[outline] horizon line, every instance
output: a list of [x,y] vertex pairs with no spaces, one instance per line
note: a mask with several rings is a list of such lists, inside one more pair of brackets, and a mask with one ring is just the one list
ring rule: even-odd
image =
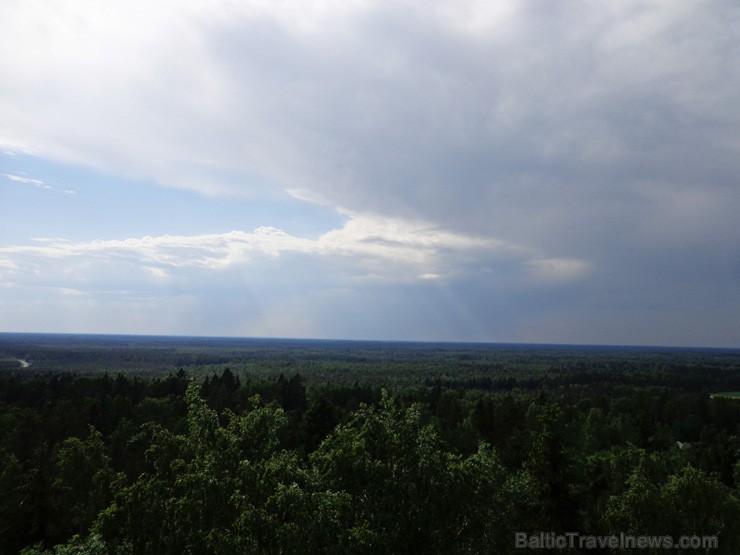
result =
[[662,349],[687,350],[740,351],[740,347],[724,346],[682,345],[583,343],[570,343],[498,341],[468,340],[372,339],[296,337],[259,336],[216,335],[131,333],[91,332],[76,332],[0,331],[0,336],[37,336],[76,337],[158,339],[223,340],[250,341],[274,341],[295,342],[300,341],[320,343],[332,342],[337,343],[362,343],[410,345],[487,346],[496,346],[537,347],[570,348],[656,350]]

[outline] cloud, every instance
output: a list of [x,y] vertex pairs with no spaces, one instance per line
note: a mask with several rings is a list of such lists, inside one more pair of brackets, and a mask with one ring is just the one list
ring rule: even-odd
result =
[[[54,278],[59,274],[59,267],[67,266],[66,273],[80,276],[80,281],[86,282],[90,276],[74,268],[100,267],[110,264],[134,267],[145,270],[158,281],[165,281],[171,272],[189,268],[215,272],[258,264],[268,268],[270,259],[291,256],[319,259],[335,270],[346,260],[351,260],[338,275],[347,280],[373,276],[377,279],[394,281],[439,278],[467,271],[461,260],[476,259],[483,252],[504,257],[522,257],[521,249],[493,240],[447,232],[422,223],[363,214],[350,218],[343,227],[326,233],[315,240],[293,236],[276,227],[262,226],[251,232],[233,231],[227,233],[192,236],[163,236],[81,242],[50,238],[36,238],[36,245],[0,247],[0,268],[27,271],[37,265],[41,267],[45,261],[55,261]],[[105,284],[95,283],[95,288]]]
[[557,282],[579,280],[586,276],[589,266],[587,262],[579,259],[555,258],[547,259],[535,259],[528,262],[532,277],[538,282]]
[[38,188],[53,191],[60,191],[68,195],[73,195],[78,194],[77,191],[69,189],[60,189],[48,184],[41,180],[13,174],[2,173],[1,175],[11,182],[22,184],[32,185]]
[[[350,215],[344,225],[313,239],[291,235],[276,227],[262,226],[251,232],[238,231],[192,236],[163,235],[117,240],[72,241],[55,238],[38,238],[33,245],[0,247],[0,281],[8,285],[0,300],[9,315],[22,302],[28,303],[22,322],[31,321],[38,299],[45,299],[45,314],[73,310],[76,322],[99,323],[103,311],[122,311],[129,316],[114,319],[102,329],[136,331],[146,315],[153,322],[145,328],[156,334],[169,324],[170,333],[188,333],[408,339],[489,339],[501,312],[487,313],[487,306],[501,306],[501,295],[521,296],[521,284],[534,282],[530,266],[542,257],[535,252],[494,239],[451,232],[422,221],[409,221],[363,213]],[[568,281],[568,275],[559,275],[560,285]]]
[[735,329],[729,325],[738,307],[722,295],[730,290],[721,278],[703,285],[698,296],[690,294],[691,281],[663,283],[659,293],[626,287],[619,276],[596,270],[584,260],[551,258],[494,240],[456,234],[415,223],[358,215],[357,220],[312,240],[298,237],[270,227],[212,235],[143,237],[117,241],[74,242],[57,239],[40,239],[35,246],[13,246],[0,248],[0,307],[0,325],[17,329],[63,330],[152,333],[436,340],[491,340],[600,343],[605,333],[629,343],[702,344],[732,344]]
[[[284,194],[340,210],[348,223],[312,241],[268,228],[248,233],[153,237],[101,243],[47,243],[22,252],[5,249],[3,256],[54,257],[58,260],[131,260],[138,267],[160,268],[171,280],[177,268],[225,271],[253,261],[320,260],[345,283],[354,279],[434,287],[477,276],[467,287],[511,315],[532,313],[525,291],[548,313],[570,317],[566,302],[577,304],[592,320],[578,319],[589,332],[616,307],[662,300],[703,320],[700,298],[731,298],[737,287],[740,238],[735,229],[740,203],[736,176],[740,174],[740,72],[737,65],[740,7],[732,1],[676,3],[668,0],[598,2],[442,1],[173,2],[108,4],[5,1],[0,10],[0,147],[214,197],[244,196],[259,202]],[[677,337],[691,327],[689,316],[675,319]],[[321,319],[309,312],[295,320],[296,329]],[[503,331],[492,319],[478,315],[471,320]],[[640,322],[644,315],[634,307],[623,321]],[[339,285],[327,277],[316,292]],[[509,294],[519,305],[494,301]],[[150,270],[146,279],[167,279]]]
[[[189,3],[147,5],[147,22],[141,22],[137,2],[103,10],[86,4],[4,3],[4,42],[19,54],[0,58],[3,74],[7,141],[34,145],[35,152],[209,193],[262,194],[271,187],[301,191],[345,207],[407,218],[419,217],[456,230],[489,234],[539,247],[571,229],[587,226],[574,211],[600,219],[605,228],[640,210],[628,196],[631,181],[656,179],[721,195],[738,169],[735,46],[727,22],[740,19],[738,7],[725,1],[712,8],[699,3],[633,2],[608,3],[566,2],[554,4],[501,2],[494,8],[475,1],[432,4],[415,2]],[[617,212],[603,197],[622,201]]]
[[2,174],[5,178],[13,182],[17,183],[34,185],[38,187],[50,189],[51,187],[47,185],[41,180],[20,176],[12,174]]

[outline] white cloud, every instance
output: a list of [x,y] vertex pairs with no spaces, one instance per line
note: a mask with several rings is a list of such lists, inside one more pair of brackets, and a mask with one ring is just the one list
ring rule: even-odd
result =
[[38,188],[53,191],[60,191],[68,195],[73,195],[78,194],[78,192],[70,189],[60,189],[48,184],[41,180],[19,175],[5,173],[1,175],[11,182],[22,184],[32,185]]
[[[0,248],[2,282],[14,286],[0,297],[0,326],[58,331],[72,325],[78,331],[267,335],[312,337],[447,338],[463,337],[452,329],[472,311],[452,301],[449,291],[479,271],[477,265],[482,256],[501,275],[524,262],[524,251],[495,241],[440,230],[429,224],[357,213],[342,227],[314,239],[299,238],[274,227],[263,226],[250,233],[241,231],[194,236],[164,236],[81,242],[57,239],[40,239],[32,246],[8,246]],[[421,313],[426,321],[415,331],[408,326]],[[24,305],[23,317],[6,320]],[[427,289],[423,296],[412,290],[419,285]],[[100,321],[107,310],[112,317],[107,323]],[[445,309],[452,309],[457,316],[445,315]],[[434,325],[442,325],[442,332],[434,332]],[[487,337],[485,330],[476,330],[480,337]],[[71,316],[65,325],[65,311]]]
[[[728,2],[712,8],[702,3],[643,2],[589,3],[455,2],[167,2],[95,6],[84,2],[57,3],[8,1],[0,9],[0,52],[15,52],[0,59],[5,144],[32,145],[36,153],[211,194],[230,192],[264,196],[271,186],[352,210],[423,219],[448,228],[491,235],[540,248],[553,236],[518,214],[540,215],[533,194],[557,211],[548,214],[559,231],[573,225],[566,207],[579,202],[599,211],[604,225],[618,225],[600,200],[604,194],[621,195],[623,173],[662,174],[665,181],[692,166],[694,175],[718,166],[737,173],[736,130],[740,117],[735,101],[738,83],[730,21],[740,21],[740,11]],[[520,191],[523,179],[541,184]]]
[[50,186],[46,185],[43,181],[26,177],[16,175],[12,174],[2,174],[5,178],[9,180],[17,183],[34,185],[43,188],[51,188]]
[[346,271],[352,274],[344,277],[366,276],[371,270],[383,279],[399,280],[439,278],[442,270],[448,270],[462,253],[479,251],[506,252],[507,246],[500,242],[442,231],[423,223],[411,223],[398,219],[356,214],[342,228],[331,231],[315,239],[296,237],[274,227],[262,226],[250,233],[241,231],[195,236],[161,236],[85,242],[39,238],[34,246],[8,246],[0,248],[0,254],[6,257],[2,266],[11,270],[34,267],[18,263],[23,260],[43,266],[43,261],[66,260],[70,267],[113,263],[140,265],[159,281],[165,281],[172,270],[190,268],[218,271],[254,263],[258,258],[261,265],[269,265],[269,259],[289,255],[302,255],[324,259],[353,259],[353,264]]

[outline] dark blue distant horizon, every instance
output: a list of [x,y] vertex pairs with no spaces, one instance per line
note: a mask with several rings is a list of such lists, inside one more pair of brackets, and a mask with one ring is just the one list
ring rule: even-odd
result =
[[0,332],[0,344],[4,340],[27,341],[50,341],[54,343],[84,343],[84,342],[154,344],[173,343],[177,344],[227,345],[274,347],[335,346],[390,347],[413,349],[441,348],[452,350],[464,349],[485,350],[507,349],[512,350],[533,351],[632,352],[677,352],[688,351],[695,352],[740,353],[739,347],[640,345],[597,344],[544,343],[483,342],[469,341],[410,341],[406,340],[295,338],[185,335],[114,334],[35,332]]

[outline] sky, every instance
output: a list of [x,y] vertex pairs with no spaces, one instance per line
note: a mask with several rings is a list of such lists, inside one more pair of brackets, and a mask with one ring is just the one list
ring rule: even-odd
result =
[[0,331],[102,333],[399,340],[740,347],[740,4],[730,0],[496,0],[157,0],[100,1],[4,0],[0,5]]

